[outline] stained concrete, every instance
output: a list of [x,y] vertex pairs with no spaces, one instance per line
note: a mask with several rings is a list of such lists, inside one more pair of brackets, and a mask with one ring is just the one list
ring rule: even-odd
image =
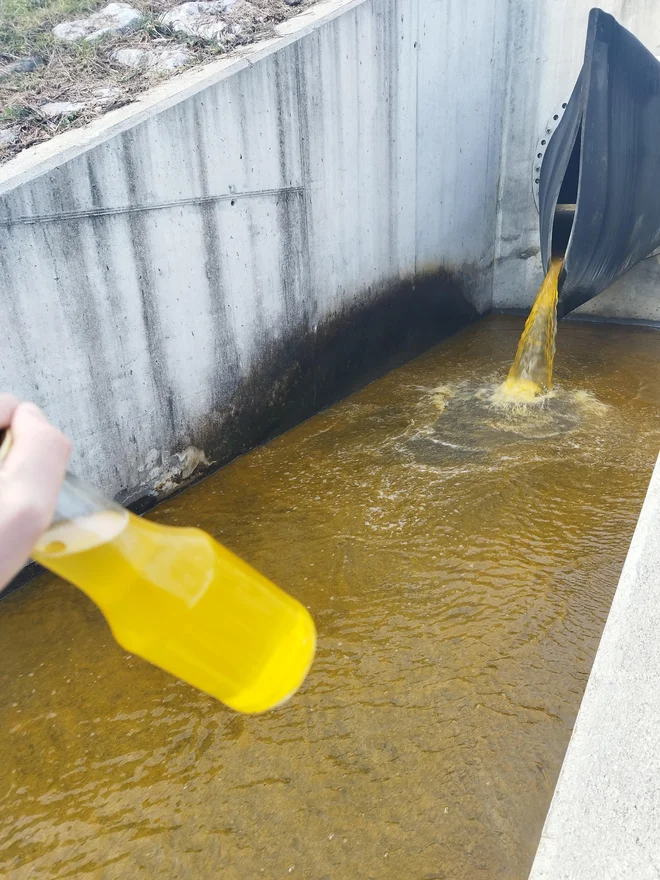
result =
[[195,69],[88,127],[24,152],[0,170],[0,318],[6,342],[0,369],[0,386],[37,401],[74,440],[73,470],[126,502],[171,491],[181,458],[198,466],[191,479],[285,428],[435,342],[490,307],[493,266],[507,3],[501,0],[476,9],[424,0],[354,0],[319,5],[279,29],[279,38],[200,71]]

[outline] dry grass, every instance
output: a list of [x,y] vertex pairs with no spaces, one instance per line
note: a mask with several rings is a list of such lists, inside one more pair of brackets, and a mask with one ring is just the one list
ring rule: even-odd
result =
[[[159,15],[182,0],[132,0],[131,4],[142,11],[145,17],[140,28],[128,34],[109,37],[93,43],[68,44],[56,40],[52,34],[52,27],[61,22],[83,17],[105,5],[110,0],[0,0],[0,133],[9,129],[16,138],[14,143],[0,147],[0,162],[6,161],[24,148],[47,139],[69,127],[82,125],[109,109],[128,103],[158,79],[155,75],[122,67],[112,60],[111,53],[119,47],[185,45],[193,56],[193,63],[201,63],[269,35],[276,24],[296,14],[315,0],[306,0],[302,6],[290,7],[281,0],[240,0],[225,17],[231,23],[240,25],[239,34],[229,33],[221,43],[181,38],[159,24]],[[55,120],[47,118],[39,109],[42,104],[57,101],[87,103],[84,110]],[[41,59],[44,65],[30,73],[3,74],[1,68],[15,61],[30,57]],[[118,92],[111,104],[101,107],[94,104],[93,96],[96,89],[113,86]]]

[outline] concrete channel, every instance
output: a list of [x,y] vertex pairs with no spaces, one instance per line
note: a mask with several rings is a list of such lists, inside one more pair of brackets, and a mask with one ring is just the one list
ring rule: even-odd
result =
[[[491,310],[528,308],[542,276],[538,247],[538,216],[530,184],[535,145],[558,103],[567,98],[579,69],[589,3],[584,0],[480,0],[472,4],[433,0],[330,0],[283,24],[273,39],[159,86],[133,104],[24,153],[0,168],[0,321],[6,330],[0,384],[38,402],[74,440],[73,470],[118,499],[144,509],[371,381]],[[599,650],[531,878],[657,878],[658,792],[655,751],[658,607],[655,597],[660,472],[656,469]],[[581,310],[586,318],[660,321],[660,262],[649,259]],[[653,0],[601,3],[657,53],[660,49],[660,10]]]

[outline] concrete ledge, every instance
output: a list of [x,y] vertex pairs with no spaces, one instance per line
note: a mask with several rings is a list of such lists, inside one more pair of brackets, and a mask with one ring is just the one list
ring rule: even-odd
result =
[[660,458],[656,465],[605,628],[550,809],[529,880],[649,880],[660,877],[660,604],[658,597],[660,574]]

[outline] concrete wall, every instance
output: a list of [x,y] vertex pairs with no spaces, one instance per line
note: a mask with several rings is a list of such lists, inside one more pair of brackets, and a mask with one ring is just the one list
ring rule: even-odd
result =
[[164,495],[191,472],[225,460],[281,430],[431,344],[490,306],[503,97],[507,2],[486,0],[473,4],[431,0],[356,0],[319,6],[282,26],[274,42],[175,79],[132,106],[26,152],[0,170],[0,324],[3,329],[0,387],[37,401],[74,440],[73,470],[129,502],[150,491]]
[[[532,194],[532,167],[538,139],[558,106],[568,100],[582,63],[589,9],[596,5],[613,14],[621,24],[628,28],[656,55],[660,54],[660,4],[652,0],[556,0],[550,3],[539,0],[510,0],[507,36],[507,77],[498,218],[498,240],[493,299],[495,308],[529,308],[543,276],[539,250],[538,214]],[[578,312],[610,317],[660,320],[660,260],[653,258],[640,264],[609,289],[581,308]]]

